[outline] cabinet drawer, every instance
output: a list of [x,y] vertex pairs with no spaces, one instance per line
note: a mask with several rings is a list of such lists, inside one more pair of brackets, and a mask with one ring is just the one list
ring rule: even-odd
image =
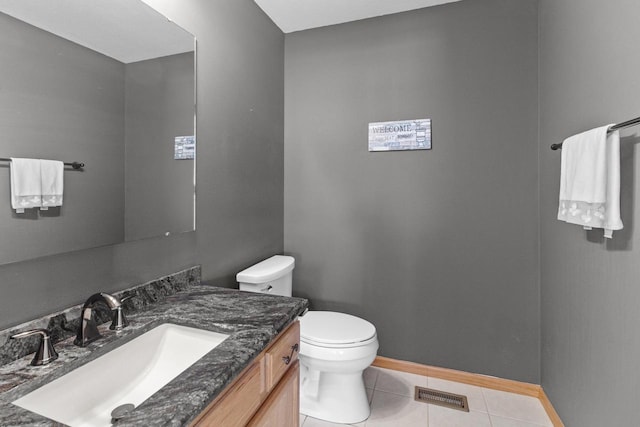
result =
[[203,426],[220,427],[244,427],[261,405],[265,395],[262,380],[261,370],[262,359],[249,366],[251,367],[243,374],[223,396],[215,402],[215,406],[196,421],[194,425],[199,427]]
[[278,382],[284,374],[294,363],[298,359],[299,341],[299,335],[300,327],[297,320],[283,333],[279,339],[266,350],[265,357],[265,377],[267,390],[271,390]]

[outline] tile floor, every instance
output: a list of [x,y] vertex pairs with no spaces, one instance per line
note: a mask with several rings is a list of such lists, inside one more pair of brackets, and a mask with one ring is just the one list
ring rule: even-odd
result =
[[[554,427],[538,399],[449,381],[379,368],[370,367],[365,372],[364,378],[371,405],[372,413],[367,421],[353,425],[360,427]],[[413,401],[414,385],[421,386],[467,396],[470,412],[465,412]],[[300,427],[329,427],[346,426],[343,424],[335,424],[308,417],[300,414]]]

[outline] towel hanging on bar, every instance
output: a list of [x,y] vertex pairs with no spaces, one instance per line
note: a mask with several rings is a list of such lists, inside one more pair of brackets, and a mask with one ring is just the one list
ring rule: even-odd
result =
[[604,236],[611,239],[613,231],[622,229],[623,225],[620,216],[620,144],[618,131],[610,132],[612,125],[605,125],[568,138],[564,142],[565,146],[562,152],[558,216],[558,220],[583,226],[585,229],[600,228],[605,229]]

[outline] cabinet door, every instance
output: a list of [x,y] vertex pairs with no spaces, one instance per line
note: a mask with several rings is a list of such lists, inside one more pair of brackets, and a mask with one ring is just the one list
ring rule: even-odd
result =
[[191,426],[202,427],[244,427],[261,405],[266,393],[263,386],[262,373],[262,358],[252,364],[241,376],[216,402],[211,409],[204,411],[194,422]]
[[299,362],[296,360],[293,366],[290,367],[287,372],[269,396],[260,409],[249,423],[248,427],[299,427]]

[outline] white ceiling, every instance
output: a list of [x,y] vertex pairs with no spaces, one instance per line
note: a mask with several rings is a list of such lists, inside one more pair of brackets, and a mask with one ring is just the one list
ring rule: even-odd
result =
[[276,24],[285,33],[326,26],[411,10],[447,3],[454,2],[460,0],[254,0]]
[[141,1],[123,0],[0,0],[0,11],[21,20],[125,63],[135,62],[194,50],[193,36]]

